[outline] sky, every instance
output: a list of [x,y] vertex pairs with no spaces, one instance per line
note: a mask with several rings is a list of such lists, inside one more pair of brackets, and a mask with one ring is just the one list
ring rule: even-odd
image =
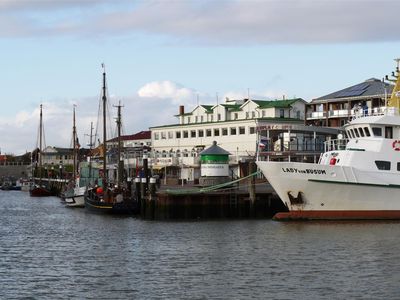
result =
[[39,108],[42,103],[46,146],[70,147],[72,134],[72,112],[75,104],[78,135],[81,145],[85,147],[89,140],[91,121],[96,128],[102,80],[101,63],[105,64],[112,123],[117,115],[115,105],[122,103],[123,134],[133,134],[151,127],[177,123],[178,105],[184,105],[186,112],[193,110],[197,104],[215,104],[224,102],[226,97],[233,99],[249,98],[263,100],[298,97],[308,101],[374,77],[380,79],[394,70],[394,59],[400,56],[400,35],[395,28],[400,8],[400,1],[394,0],[203,0],[56,0],[0,0],[0,154],[21,155],[36,148],[39,122]]

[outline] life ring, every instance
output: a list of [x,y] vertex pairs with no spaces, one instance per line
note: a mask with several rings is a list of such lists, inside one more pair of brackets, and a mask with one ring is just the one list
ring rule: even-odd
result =
[[394,140],[392,144],[392,148],[396,151],[400,151],[400,140]]

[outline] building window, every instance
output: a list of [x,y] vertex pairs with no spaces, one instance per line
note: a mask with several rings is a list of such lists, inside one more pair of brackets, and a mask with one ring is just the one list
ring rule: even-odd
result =
[[215,128],[214,131],[214,136],[219,136],[220,131],[219,128]]
[[189,117],[187,117],[187,122],[190,123],[191,122],[191,118]]
[[264,111],[266,110],[262,110],[262,117],[265,117],[266,112]]
[[296,118],[298,119],[302,118],[301,117],[300,111],[297,111],[296,114]]
[[228,134],[228,129],[226,128],[222,128],[222,136],[227,136]]
[[239,133],[240,135],[245,134],[245,127],[239,127]]
[[220,121],[221,119],[221,114],[217,114],[217,120]]
[[173,133],[174,132],[170,131],[168,133],[168,139],[173,139]]
[[166,139],[166,132],[161,132],[161,139]]
[[157,132],[154,133],[154,138],[155,140],[159,140],[159,133]]
[[238,118],[238,113],[234,113],[234,119],[237,120]]
[[386,161],[376,160],[375,163],[378,169],[381,170],[390,170],[391,166],[391,163],[388,161]]
[[245,114],[247,120],[249,117],[249,112],[247,112]]
[[203,137],[204,135],[204,130],[198,130],[198,137]]
[[213,115],[210,115],[210,121],[213,122]]
[[400,171],[400,163],[398,161],[397,166],[397,171]]
[[175,134],[176,138],[179,139],[181,138],[181,132],[180,131],[176,131]]
[[183,132],[183,138],[188,138],[188,131],[186,130],[184,131]]
[[196,131],[195,130],[191,130],[191,135],[190,133],[191,138],[195,138],[196,136]]
[[200,116],[200,121],[203,122],[203,116]]
[[255,127],[249,127],[249,133],[251,134],[255,134]]
[[252,111],[252,118],[255,118],[255,113],[256,112]]
[[230,130],[230,135],[236,135],[236,127],[231,127]]
[[198,116],[195,116],[195,123],[199,122],[198,121]]
[[212,136],[212,132],[211,129],[207,129],[206,131],[206,135],[207,137],[211,137]]
[[284,118],[285,117],[284,110],[285,109],[280,109],[280,118]]

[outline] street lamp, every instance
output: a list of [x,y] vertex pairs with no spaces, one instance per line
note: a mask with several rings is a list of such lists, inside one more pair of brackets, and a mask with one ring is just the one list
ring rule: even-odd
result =
[[59,174],[61,181],[62,179],[62,169],[63,167],[61,163],[59,166]]

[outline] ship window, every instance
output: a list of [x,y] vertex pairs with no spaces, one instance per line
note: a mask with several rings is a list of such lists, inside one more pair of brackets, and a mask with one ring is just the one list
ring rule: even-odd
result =
[[364,127],[364,130],[367,137],[371,136],[370,135],[370,132],[368,127]]
[[400,162],[398,162],[397,165],[397,171],[400,171]]
[[390,139],[394,138],[393,137],[393,128],[391,127],[385,127],[385,138]]
[[378,127],[372,127],[372,131],[374,136],[382,136],[382,128]]
[[364,137],[364,133],[362,128],[358,128],[359,133],[361,137]]
[[350,130],[347,130],[346,132],[348,137],[351,138],[352,138],[352,135]]
[[378,169],[381,170],[390,170],[391,164],[389,161],[386,161],[376,160],[375,163]]
[[356,137],[359,138],[360,137],[359,134],[358,130],[355,128],[354,131]]

